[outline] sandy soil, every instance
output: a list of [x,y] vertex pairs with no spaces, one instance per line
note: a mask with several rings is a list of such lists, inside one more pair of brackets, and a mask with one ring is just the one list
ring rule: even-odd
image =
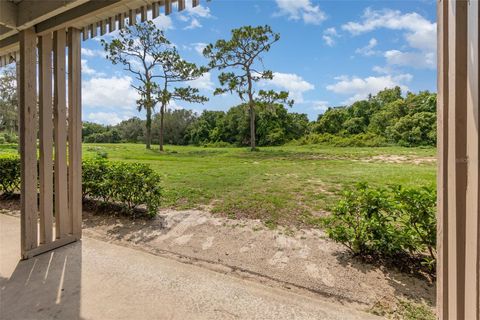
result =
[[[206,211],[194,210],[177,211],[171,210],[164,210],[153,220],[133,219],[84,211],[83,228],[85,236],[109,242],[113,242],[211,269],[245,278],[253,279],[274,286],[278,286],[309,295],[321,295],[333,301],[352,306],[361,310],[368,310],[376,305],[393,305],[398,298],[405,298],[425,302],[433,307],[435,300],[435,286],[427,281],[398,271],[361,262],[351,256],[342,246],[327,239],[322,230],[296,230],[281,228],[274,230],[267,229],[261,222],[253,220],[241,221],[215,217]],[[18,201],[0,201],[0,212],[18,213]]]

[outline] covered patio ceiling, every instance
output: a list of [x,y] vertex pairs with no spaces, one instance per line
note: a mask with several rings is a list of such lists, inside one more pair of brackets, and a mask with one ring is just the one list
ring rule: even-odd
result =
[[[19,31],[34,27],[36,33],[41,35],[63,27],[72,27],[82,30],[82,36],[83,40],[108,33],[123,27],[125,23],[134,24],[138,17],[143,21],[150,17],[155,18],[162,13],[166,15],[170,14],[175,6],[180,11],[185,8],[185,0],[164,0],[160,1],[144,0],[51,0],[47,1],[37,0],[1,0],[0,5],[0,67],[18,59],[19,43]],[[192,7],[198,6],[199,0],[192,0]]]

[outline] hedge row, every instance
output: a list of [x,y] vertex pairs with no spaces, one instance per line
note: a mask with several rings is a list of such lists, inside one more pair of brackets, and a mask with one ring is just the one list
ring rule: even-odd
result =
[[435,271],[436,253],[436,191],[434,187],[406,188],[398,186],[393,186],[389,188],[374,188],[365,183],[360,183],[355,187],[344,192],[344,196],[333,209],[332,214],[325,219],[327,233],[330,238],[345,245],[354,254],[362,256],[371,256],[383,258],[409,257],[413,259],[421,258],[430,271]]
[[18,156],[2,156],[0,159],[0,191],[7,195],[12,195],[15,191],[19,190],[20,184],[20,160]]
[[161,195],[160,176],[146,164],[119,162],[110,162],[104,159],[91,159],[83,161],[82,165],[83,191],[83,196],[103,201],[109,203],[111,202],[123,204],[127,212],[133,214],[135,208],[144,205],[149,216],[155,216],[160,205],[161,199]]
[[[147,165],[143,164],[119,162],[112,162],[102,159],[89,159],[82,162],[82,177],[83,197],[98,200],[105,202],[112,202],[123,206],[126,212],[133,215],[136,208],[144,205],[149,216],[155,216],[161,201],[161,195],[160,176]],[[0,159],[0,192],[9,195],[19,190],[20,182],[20,160],[18,156],[2,156]]]

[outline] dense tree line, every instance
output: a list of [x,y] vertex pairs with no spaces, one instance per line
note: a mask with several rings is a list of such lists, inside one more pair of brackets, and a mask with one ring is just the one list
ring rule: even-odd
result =
[[323,114],[319,116],[317,121],[314,125],[313,132],[321,134],[329,134],[343,136],[349,136],[369,133],[379,137],[387,143],[392,143],[407,146],[436,145],[436,94],[425,91],[416,94],[409,92],[404,98],[399,87],[382,90],[375,96],[371,96],[365,100],[358,101],[347,107],[330,108]]
[[[256,112],[255,124],[256,130],[256,140],[259,146],[280,145],[290,142],[305,143],[327,143],[340,139],[350,145],[379,145],[396,144],[404,146],[433,146],[436,142],[436,94],[425,91],[417,94],[409,92],[403,97],[400,87],[386,89],[364,100],[358,101],[349,106],[330,108],[318,117],[317,121],[309,121],[306,114],[289,112],[284,105],[259,103],[255,108]],[[250,118],[248,105],[242,104],[225,111],[204,111],[199,115],[189,110],[166,110],[164,117],[164,139],[166,143],[178,145],[221,145],[250,146]],[[145,142],[145,121],[135,117],[122,122],[115,126],[106,126],[85,122],[83,132],[84,142]],[[152,122],[152,138],[154,143],[158,143],[159,137],[160,117],[155,115]],[[361,143],[367,139],[370,144]]]
[[[230,108],[227,112],[221,111],[204,111],[199,115],[189,110],[182,109],[178,110],[167,110],[164,116],[164,141],[169,144],[182,145],[192,144],[197,145],[219,144],[239,146],[245,146],[250,145],[250,123],[249,110],[244,104]],[[300,138],[309,132],[310,123],[306,114],[289,113],[283,105],[276,104],[271,106],[257,106],[256,127],[256,139],[259,146],[274,145],[280,145],[292,140]],[[114,126],[106,126],[89,122],[83,122],[83,142],[109,143],[126,142],[145,142],[145,121],[135,117],[124,121]],[[157,144],[159,137],[160,117],[155,115],[152,122],[152,141]]]

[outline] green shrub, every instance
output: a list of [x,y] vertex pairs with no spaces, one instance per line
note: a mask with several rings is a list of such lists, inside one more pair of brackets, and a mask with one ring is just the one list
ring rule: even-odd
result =
[[20,165],[20,161],[19,157],[15,156],[2,156],[0,159],[0,189],[3,193],[8,195],[13,193],[19,189],[20,183],[20,176],[21,172]]
[[110,171],[110,164],[108,161],[101,159],[87,159],[82,161],[82,187],[83,197],[89,196],[90,198],[100,199],[105,202],[109,202],[110,198],[112,185],[108,175]]
[[82,165],[83,169],[83,193],[84,197],[88,197],[106,202],[114,202],[123,205],[129,214],[134,214],[136,208],[145,204],[148,216],[155,216],[160,205],[161,195],[160,176],[147,165],[143,164],[118,162],[109,162],[103,159],[89,159],[83,161]]
[[228,148],[233,147],[233,145],[227,142],[222,141],[219,141],[215,142],[205,143],[203,146],[206,148]]
[[414,188],[403,188],[398,185],[387,189],[383,188],[373,188],[364,183],[360,183],[354,188],[345,191],[343,197],[333,209],[332,214],[324,220],[328,236],[334,240],[345,245],[352,253],[362,256],[392,257],[407,256],[415,259],[422,258],[432,272],[435,268],[436,218],[436,196],[435,189],[430,187]]
[[0,144],[5,144],[6,142],[6,140],[4,136],[2,135],[0,135]]
[[8,133],[4,133],[3,136],[5,140],[5,143],[14,144],[18,144],[19,140],[17,135]]
[[126,205],[129,212],[140,205],[144,204],[147,208],[148,214],[152,216],[156,215],[158,209],[160,205],[161,191],[159,184],[160,176],[147,165],[143,164],[118,162],[112,164],[109,176],[112,184],[112,194],[114,199]]

